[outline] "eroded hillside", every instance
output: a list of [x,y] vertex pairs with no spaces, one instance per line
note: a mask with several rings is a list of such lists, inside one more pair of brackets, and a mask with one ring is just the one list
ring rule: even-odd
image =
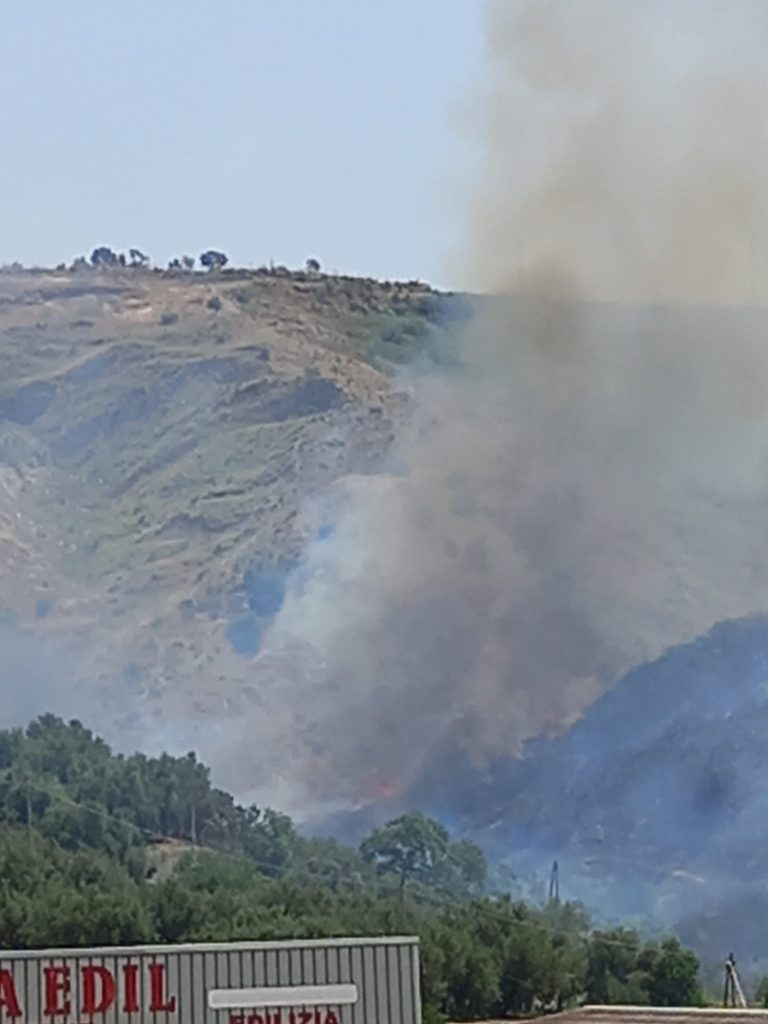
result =
[[231,713],[254,696],[249,660],[287,568],[298,555],[306,530],[321,526],[305,520],[313,498],[339,479],[379,467],[408,401],[392,375],[393,362],[439,343],[440,298],[426,287],[330,277],[268,273],[176,274],[115,270],[3,274],[0,279],[0,605],[3,623],[5,719],[19,719],[43,702],[67,713],[85,714],[84,702],[94,701],[88,718],[133,740],[152,721],[158,737],[172,737],[174,724],[214,709]]

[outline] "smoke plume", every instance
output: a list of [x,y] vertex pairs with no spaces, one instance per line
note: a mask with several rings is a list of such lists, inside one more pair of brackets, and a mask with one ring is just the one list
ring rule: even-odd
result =
[[469,250],[472,275],[481,287],[627,302],[718,302],[740,304],[765,300],[768,183],[761,171],[768,156],[767,85],[763,54],[768,22],[768,9],[757,0],[674,0],[627,0],[490,0],[488,7],[488,79],[476,120],[483,134],[482,179],[473,212]]
[[488,75],[473,119],[481,131],[483,169],[473,195],[466,251],[466,279],[495,297],[479,301],[458,369],[411,376],[412,415],[396,446],[389,475],[348,482],[334,498],[334,531],[312,543],[257,665],[264,702],[256,720],[245,722],[242,744],[230,748],[233,770],[276,800],[276,778],[282,780],[280,799],[296,808],[316,800],[342,805],[406,790],[431,767],[458,755],[481,767],[486,758],[518,754],[526,737],[561,731],[626,670],[728,617],[766,608],[768,463],[766,328],[768,177],[768,74],[763,57],[768,9],[760,0],[532,0],[506,0],[487,7]]

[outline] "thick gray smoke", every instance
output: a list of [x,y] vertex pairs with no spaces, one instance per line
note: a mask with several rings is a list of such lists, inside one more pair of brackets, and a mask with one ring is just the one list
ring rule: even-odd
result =
[[504,294],[483,302],[464,340],[462,370],[410,379],[414,414],[398,443],[390,476],[349,482],[339,500],[334,535],[309,545],[304,565],[257,664],[264,704],[231,754],[239,777],[262,779],[264,795],[297,809],[316,799],[342,804],[409,787],[430,762],[458,749],[476,759],[517,753],[526,737],[562,729],[626,669],[708,629],[714,622],[768,605],[768,416],[768,315],[755,308],[767,291],[768,72],[763,59],[768,10],[761,0],[533,0],[488,6],[489,78],[478,113],[486,167],[476,190],[467,247],[467,271],[476,285]]
[[469,271],[480,287],[621,301],[720,302],[738,304],[764,301],[768,285],[768,182],[762,171],[768,157],[768,78],[764,58],[768,8],[758,0],[513,0],[492,0],[487,4],[489,79],[476,112],[483,148],[482,178],[472,216]]

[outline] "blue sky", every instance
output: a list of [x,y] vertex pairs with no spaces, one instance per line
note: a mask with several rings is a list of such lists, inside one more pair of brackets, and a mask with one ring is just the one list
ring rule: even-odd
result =
[[462,204],[457,198],[469,143],[457,126],[457,112],[477,80],[481,51],[482,0],[220,0],[74,0],[31,0],[0,5],[0,263],[51,264],[91,251],[95,245],[139,246],[159,262],[186,251],[193,255],[210,246],[224,248],[235,264],[257,265],[270,259],[296,267],[312,254],[329,270],[449,283],[448,254],[462,236]]

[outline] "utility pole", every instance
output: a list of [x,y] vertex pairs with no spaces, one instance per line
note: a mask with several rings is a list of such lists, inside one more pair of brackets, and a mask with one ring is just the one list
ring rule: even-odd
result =
[[725,978],[723,1002],[724,1007],[734,1007],[747,1008],[747,1002],[736,969],[736,963],[732,952],[725,961]]
[[29,845],[31,850],[33,846],[32,810],[32,804],[29,779],[27,778],[25,782],[26,805],[27,828]]
[[549,883],[549,901],[559,903],[560,899],[559,882],[559,869],[557,860],[555,860],[552,865]]

